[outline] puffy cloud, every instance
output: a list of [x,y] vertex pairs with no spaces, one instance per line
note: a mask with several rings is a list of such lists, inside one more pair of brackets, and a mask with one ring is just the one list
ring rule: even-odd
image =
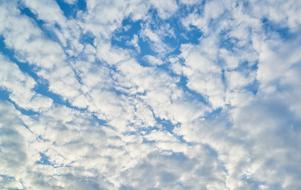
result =
[[35,93],[32,91],[35,85],[35,81],[27,75],[21,72],[16,64],[11,62],[7,60],[2,56],[0,55],[1,68],[0,75],[0,87],[4,89],[9,92],[9,99],[14,102],[18,105],[24,108],[33,110],[38,111],[49,108],[53,102],[48,98]]
[[[199,150],[197,154],[194,154],[195,157],[191,158],[182,153],[164,152],[154,152],[150,154],[133,168],[124,172],[123,177],[124,184],[121,189],[139,189],[142,187],[146,189],[200,189],[200,188],[217,189],[226,188],[225,183],[224,185],[225,172],[216,158],[209,154],[204,147],[198,147]],[[197,155],[201,155],[202,159],[198,159]]]
[[202,1],[186,0],[154,1],[128,0],[46,1],[12,1],[0,3],[0,63],[0,189],[96,189],[227,189],[231,190],[248,189],[296,189],[300,187],[300,154],[301,92],[298,87],[300,83],[300,20],[297,14],[301,4],[297,1],[286,2],[260,1]]

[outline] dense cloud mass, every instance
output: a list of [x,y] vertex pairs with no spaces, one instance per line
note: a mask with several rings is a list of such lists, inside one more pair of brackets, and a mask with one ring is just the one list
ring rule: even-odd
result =
[[9,0],[0,0],[0,189],[9,190],[185,190],[301,190],[301,9],[301,0],[209,0]]

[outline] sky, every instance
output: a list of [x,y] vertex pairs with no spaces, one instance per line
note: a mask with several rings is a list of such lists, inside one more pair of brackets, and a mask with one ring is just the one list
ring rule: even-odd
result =
[[0,190],[301,190],[301,1],[297,0],[0,0]]

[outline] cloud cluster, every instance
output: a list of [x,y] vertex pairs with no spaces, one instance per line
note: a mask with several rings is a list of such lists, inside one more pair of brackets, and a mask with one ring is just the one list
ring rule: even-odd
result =
[[301,76],[301,15],[301,5],[300,1],[222,1],[170,0],[166,1],[120,0],[70,0],[16,1],[0,1],[0,189],[62,190],[141,189],[183,189],[234,190],[251,189],[299,190],[301,186],[301,138]]

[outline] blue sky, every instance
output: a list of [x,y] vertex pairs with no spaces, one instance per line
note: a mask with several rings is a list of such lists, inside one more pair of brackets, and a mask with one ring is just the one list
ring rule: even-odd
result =
[[301,89],[301,35],[301,3],[297,0],[285,1],[193,0],[19,0],[0,1],[0,189],[9,190],[100,190],[104,189],[129,190],[152,190],[156,189],[195,190],[203,189],[214,190],[297,190],[301,188]]

